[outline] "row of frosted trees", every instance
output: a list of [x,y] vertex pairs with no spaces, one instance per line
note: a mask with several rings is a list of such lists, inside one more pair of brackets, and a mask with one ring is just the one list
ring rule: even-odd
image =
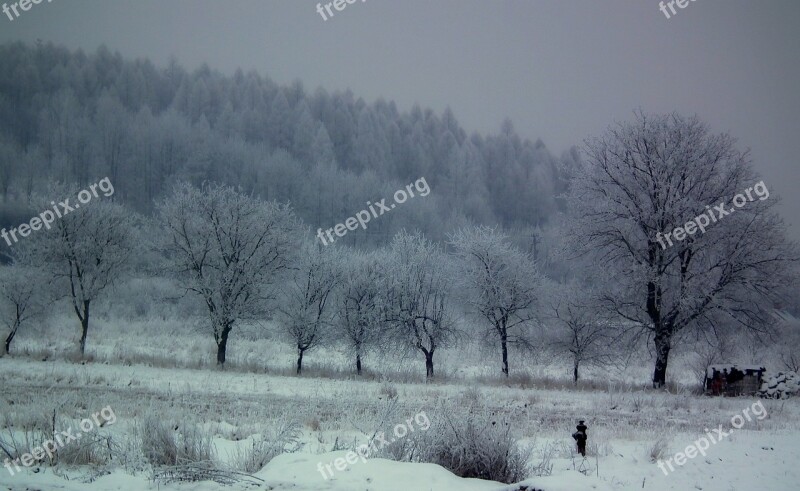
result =
[[[563,273],[557,285],[540,274],[530,256],[516,248],[500,230],[476,225],[457,228],[443,241],[431,241],[421,234],[399,232],[386,248],[365,252],[317,243],[291,208],[223,185],[178,185],[167,198],[158,202],[152,219],[140,218],[117,202],[98,200],[55,221],[51,230],[38,230],[13,247],[14,262],[0,283],[10,333],[5,346],[36,309],[37,285],[49,285],[68,298],[82,328],[80,351],[85,349],[92,303],[131,268],[134,257],[159,274],[166,274],[203,303],[209,329],[217,344],[217,363],[224,365],[229,338],[240,323],[273,317],[298,348],[298,371],[305,353],[333,337],[347,343],[359,368],[364,351],[390,345],[417,351],[425,358],[428,377],[433,375],[435,351],[457,341],[464,325],[480,326],[501,352],[503,373],[509,374],[509,347],[540,343],[548,325],[559,326],[563,336],[549,342],[571,356],[576,379],[579,363],[606,361],[610,348],[645,340],[654,350],[653,385],[664,386],[671,351],[679,342],[699,342],[748,333],[756,341],[776,332],[776,312],[795,291],[799,254],[775,208],[778,200],[753,169],[747,153],[737,150],[730,134],[715,135],[695,117],[637,114],[634,121],[615,125],[600,137],[586,142],[584,164],[568,169],[569,191],[564,195],[568,212],[548,249],[559,255]],[[696,216],[737,203],[735,213],[715,212],[714,222],[701,232],[687,233]],[[74,195],[76,188],[52,187],[33,209],[47,210],[51,199]],[[684,237],[665,247],[660,236],[686,226]]]
[[[264,201],[224,185],[209,184],[201,188],[181,183],[169,197],[159,203],[154,220],[145,220],[119,204],[99,200],[63,216],[48,230],[38,230],[15,246],[15,264],[3,269],[3,296],[13,307],[5,351],[22,325],[48,303],[42,292],[68,297],[81,326],[80,353],[86,350],[92,303],[119,279],[135,269],[134,258],[147,257],[148,269],[160,271],[174,279],[182,290],[199,298],[207,317],[206,325],[217,346],[217,363],[224,366],[230,337],[241,323],[272,318],[297,349],[297,372],[301,373],[304,354],[334,340],[351,351],[357,372],[361,374],[363,357],[369,350],[395,348],[418,352],[424,358],[427,377],[433,377],[435,352],[458,341],[464,324],[459,318],[463,312],[474,313],[501,347],[503,373],[509,374],[509,345],[528,343],[542,279],[531,259],[511,245],[507,237],[493,228],[469,227],[450,235],[451,254],[419,233],[398,232],[387,248],[366,252],[315,241],[290,206]],[[77,190],[63,186],[52,186],[53,196],[71,195]]]

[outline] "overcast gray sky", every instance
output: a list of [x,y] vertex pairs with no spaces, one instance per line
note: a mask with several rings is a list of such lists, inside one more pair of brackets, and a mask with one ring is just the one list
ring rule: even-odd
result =
[[320,85],[330,91],[349,88],[369,102],[382,96],[407,109],[415,103],[441,110],[449,105],[467,131],[495,132],[506,115],[525,138],[540,138],[556,154],[603,130],[614,120],[629,119],[633,110],[697,114],[716,131],[730,131],[744,148],[751,148],[755,165],[771,190],[783,198],[782,210],[795,238],[800,240],[800,165],[800,0],[696,0],[667,20],[655,0],[361,0],[326,21],[316,12],[316,0],[56,0],[35,5],[13,22],[0,16],[0,41],[41,39],[92,52],[102,43],[126,56],[146,57],[162,65],[173,55],[189,70],[206,61],[212,68],[231,74],[236,68],[255,69],[282,84],[299,78],[310,91]]

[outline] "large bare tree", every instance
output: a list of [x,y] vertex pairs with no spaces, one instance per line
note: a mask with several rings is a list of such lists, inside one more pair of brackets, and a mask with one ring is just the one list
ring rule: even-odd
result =
[[260,319],[268,314],[278,275],[288,267],[299,247],[301,235],[299,221],[288,206],[260,200],[223,185],[207,184],[202,189],[186,184],[178,184],[171,195],[158,205],[158,215],[165,234],[159,245],[167,260],[167,267],[173,270],[185,291],[196,294],[206,306],[210,329],[217,345],[217,364],[224,367],[228,340],[236,322]]
[[450,237],[450,243],[454,248],[458,266],[459,290],[469,310],[486,321],[487,334],[499,343],[502,357],[502,374],[509,376],[509,346],[532,347],[532,330],[535,326],[537,301],[542,278],[531,258],[511,244],[507,236],[496,229],[483,226],[460,229]]
[[345,348],[355,356],[355,368],[358,375],[362,375],[362,361],[365,354],[371,349],[385,347],[384,343],[387,339],[389,325],[386,321],[386,291],[388,279],[386,273],[389,255],[381,252],[365,253],[352,251],[341,265],[343,275],[342,286],[338,292],[336,305],[337,315],[335,327]]
[[301,375],[303,358],[306,353],[321,345],[330,338],[335,314],[333,293],[340,285],[342,273],[340,267],[342,254],[337,247],[324,247],[314,241],[304,243],[297,264],[280,295],[277,309],[282,330],[297,349],[297,374]]
[[38,210],[50,209],[51,196],[62,199],[70,197],[58,205],[58,215],[50,225],[39,229],[31,232],[30,236],[21,241],[14,253],[19,263],[39,269],[53,285],[56,291],[65,292],[80,323],[79,351],[84,356],[90,323],[91,304],[128,272],[132,264],[131,259],[138,243],[135,232],[136,220],[135,213],[117,204],[98,198],[82,206],[73,199],[78,189],[74,186],[53,184],[48,189],[44,197],[40,196],[33,201]]
[[458,333],[453,317],[451,306],[450,286],[452,274],[448,259],[440,247],[427,239],[419,233],[412,234],[402,231],[395,236],[390,247],[391,258],[387,266],[386,319],[393,327],[394,333],[401,346],[420,351],[425,358],[427,380],[434,376],[434,355],[437,349],[445,347],[454,341]]
[[752,170],[748,154],[736,149],[734,139],[726,134],[713,134],[696,117],[688,118],[675,114],[650,116],[638,112],[633,121],[612,126],[603,136],[585,142],[586,165],[574,174],[568,199],[572,219],[567,234],[574,252],[590,255],[596,267],[590,272],[603,287],[605,306],[649,337],[655,346],[654,388],[665,385],[669,355],[678,334],[692,328],[711,330],[741,328],[764,333],[773,322],[771,314],[780,285],[791,280],[791,263],[797,259],[796,249],[786,241],[783,223],[772,210],[777,201]]

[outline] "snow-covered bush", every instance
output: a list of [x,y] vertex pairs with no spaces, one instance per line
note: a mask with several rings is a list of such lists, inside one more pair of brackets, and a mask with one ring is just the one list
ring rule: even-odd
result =
[[27,453],[31,453],[33,448],[42,447],[44,443],[53,432],[52,424],[45,414],[21,414],[11,411],[9,406],[4,401],[0,408],[4,410],[0,422],[0,455],[7,456],[13,459],[18,458]]
[[276,456],[285,453],[297,452],[303,444],[299,441],[302,435],[302,427],[295,422],[283,421],[278,421],[275,426],[264,434],[253,436],[251,445],[234,453],[231,459],[231,467],[235,470],[250,473],[254,473],[259,471]]
[[113,439],[110,435],[104,434],[91,433],[81,440],[80,444],[71,445],[67,445],[60,449],[58,453],[59,463],[69,465],[104,465],[109,463],[115,455],[118,455],[117,446]]
[[162,465],[173,465],[177,462],[178,454],[177,446],[174,435],[171,428],[162,420],[154,416],[147,416],[144,420],[141,435],[142,440],[141,447],[143,453],[146,459],[150,464],[155,466]]
[[178,424],[173,424],[153,415],[148,415],[144,420],[141,436],[142,440],[141,448],[147,461],[154,466],[174,466],[179,464],[201,462],[209,462],[213,460],[214,448],[210,434],[192,422],[184,421]]
[[507,420],[491,415],[470,414],[466,419],[454,418],[440,414],[439,425],[434,425],[426,432],[421,434],[420,444],[416,449],[416,461],[438,464],[460,477],[490,480],[510,484],[523,480],[531,474],[529,463],[532,449],[520,447],[515,437],[518,433]]

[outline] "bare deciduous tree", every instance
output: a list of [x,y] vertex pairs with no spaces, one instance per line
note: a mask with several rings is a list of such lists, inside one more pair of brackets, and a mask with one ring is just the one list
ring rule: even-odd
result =
[[390,247],[391,257],[387,275],[389,279],[387,291],[387,321],[393,325],[394,334],[402,346],[420,351],[425,357],[427,379],[434,377],[434,354],[437,349],[445,347],[454,341],[458,332],[452,318],[450,302],[450,288],[451,274],[448,267],[448,259],[440,247],[419,234],[400,232],[394,238]]
[[[597,267],[591,274],[603,280],[605,304],[613,313],[635,325],[654,342],[656,357],[653,378],[654,388],[665,385],[669,355],[677,335],[690,327],[710,330],[743,328],[764,333],[773,322],[772,313],[778,285],[789,281],[790,263],[797,258],[796,250],[784,239],[784,225],[772,210],[777,201],[759,193],[758,200],[751,194],[757,181],[746,152],[737,151],[734,139],[727,134],[713,135],[700,120],[674,114],[651,117],[637,112],[635,121],[612,126],[604,136],[586,142],[587,164],[574,175],[568,200],[572,220],[568,233],[574,252],[590,255]],[[704,233],[687,234],[667,247],[662,236],[708,212],[715,214]],[[731,201],[738,192],[753,198],[732,213]]]
[[493,228],[480,226],[460,230],[450,237],[450,243],[455,248],[460,282],[458,286],[466,304],[473,313],[488,321],[487,332],[499,342],[502,356],[502,374],[509,376],[509,345],[532,346],[531,332],[536,316],[537,294],[542,278],[530,257],[513,246],[506,235]]
[[387,336],[386,307],[386,284],[387,280],[385,272],[389,255],[381,253],[368,253],[352,252],[342,264],[343,276],[342,287],[337,296],[337,314],[336,329],[346,347],[355,357],[356,374],[362,375],[362,358],[371,349],[377,346],[381,347]]
[[[80,322],[81,330],[79,345],[80,355],[84,355],[90,323],[90,309],[92,302],[99,298],[105,291],[128,272],[137,242],[135,238],[135,213],[115,203],[96,199],[82,207],[77,204],[69,205],[75,208],[55,220],[50,229],[41,228],[19,243],[15,256],[21,264],[37,268],[52,282],[58,291],[65,291]],[[77,189],[73,186],[51,185],[46,195],[64,198],[71,197],[74,204]],[[50,199],[40,197],[34,201],[36,209],[45,210],[51,208]]]
[[335,311],[332,305],[334,291],[341,283],[341,272],[340,268],[342,255],[336,247],[323,247],[318,244],[305,242],[302,248],[298,264],[279,297],[279,305],[277,309],[282,330],[296,347],[298,355],[296,372],[299,376],[302,371],[302,362],[305,353],[319,346],[329,338]]
[[45,279],[41,272],[35,269],[14,264],[0,268],[0,323],[6,327],[7,331],[0,356],[8,354],[13,340],[22,326],[42,314],[49,298],[47,286]]
[[269,311],[269,300],[274,298],[273,286],[279,274],[288,267],[300,242],[300,224],[288,205],[267,202],[245,195],[230,187],[210,184],[200,189],[187,184],[179,184],[173,194],[158,205],[159,219],[165,231],[164,241],[158,244],[185,291],[198,295],[206,306],[210,327],[217,345],[217,364],[224,367],[228,339],[236,321],[262,319]]
[[572,362],[573,382],[578,383],[580,366],[608,367],[620,358],[616,348],[614,331],[608,316],[603,314],[598,305],[595,293],[591,289],[569,285],[559,288],[554,286],[549,296],[547,318],[557,326],[550,343],[551,348],[560,354],[568,354]]

